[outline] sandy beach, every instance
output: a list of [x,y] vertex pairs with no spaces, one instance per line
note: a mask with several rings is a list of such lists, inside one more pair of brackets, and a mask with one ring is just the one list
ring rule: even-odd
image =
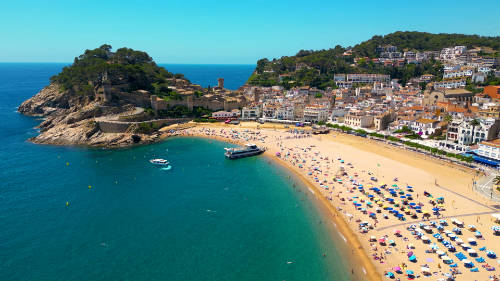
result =
[[306,184],[329,211],[331,218],[356,258],[352,272],[355,280],[446,280],[451,277],[457,280],[497,280],[499,264],[495,253],[500,253],[499,237],[493,232],[492,227],[497,225],[491,215],[499,212],[495,207],[495,203],[477,194],[471,187],[478,176],[475,170],[452,164],[417,153],[359,137],[336,133],[325,135],[302,134],[291,128],[269,124],[262,125],[249,122],[238,125],[206,124],[186,127],[173,133],[165,132],[165,136],[198,136],[218,139],[240,144],[250,142],[267,148],[266,155],[288,168]]

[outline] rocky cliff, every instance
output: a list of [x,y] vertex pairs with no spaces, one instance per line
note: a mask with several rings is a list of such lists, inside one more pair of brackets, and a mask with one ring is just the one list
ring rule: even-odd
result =
[[146,134],[137,133],[133,130],[129,130],[119,133],[103,133],[100,129],[96,119],[107,119],[112,120],[135,110],[134,104],[107,105],[93,100],[88,96],[77,95],[69,91],[62,90],[60,86],[56,84],[50,84],[33,97],[25,101],[19,106],[18,111],[23,114],[31,116],[41,116],[45,117],[44,121],[38,126],[41,134],[29,140],[35,143],[62,145],[75,145],[98,146],[113,147],[126,146],[141,143],[148,143],[158,139],[158,133]]

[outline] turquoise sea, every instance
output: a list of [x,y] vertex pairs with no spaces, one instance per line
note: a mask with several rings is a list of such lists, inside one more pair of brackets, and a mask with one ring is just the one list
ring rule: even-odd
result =
[[[223,149],[229,144],[198,138],[175,138],[153,145],[114,150],[61,147],[31,144],[25,140],[38,132],[33,129],[41,120],[16,114],[16,107],[48,83],[48,78],[60,70],[63,64],[0,64],[0,240],[0,280],[293,280],[350,280],[350,271],[331,237],[334,232],[312,200],[310,192],[290,178],[287,172],[264,157],[251,158],[234,161],[224,160]],[[164,171],[147,163],[153,157],[166,158],[174,164],[172,170]],[[195,83],[205,84],[217,78],[219,74],[198,76],[186,70],[185,74]],[[231,80],[230,70],[225,69],[226,81]],[[233,79],[244,84],[245,77]]]

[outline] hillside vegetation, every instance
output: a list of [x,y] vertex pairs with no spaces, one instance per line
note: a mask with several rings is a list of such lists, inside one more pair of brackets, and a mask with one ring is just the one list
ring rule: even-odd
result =
[[407,50],[428,51],[439,51],[443,48],[458,45],[464,45],[470,48],[478,46],[491,48],[492,52],[489,56],[498,56],[500,49],[500,37],[484,37],[473,35],[449,34],[434,34],[419,32],[397,32],[382,36],[376,36],[353,47],[351,55],[345,55],[345,51],[352,50],[338,45],[331,49],[314,51],[310,50],[301,50],[294,56],[285,56],[278,59],[260,59],[253,74],[248,80],[248,84],[264,86],[281,85],[287,88],[298,86],[313,86],[322,89],[335,86],[332,75],[340,73],[364,73],[387,74],[396,79],[400,79],[402,83],[406,83],[410,78],[419,76],[423,74],[432,74],[438,77],[442,77],[442,64],[438,61],[430,60],[420,64],[407,64],[401,67],[387,66],[374,63],[370,60],[360,59],[357,64],[353,63],[355,57],[367,57],[372,58],[376,57],[376,47],[380,45],[394,45],[401,51]]
[[99,85],[104,80],[108,81],[111,85],[125,85],[125,91],[132,91],[141,89],[159,92],[167,91],[167,78],[184,78],[183,74],[172,74],[162,67],[157,66],[153,60],[146,52],[138,51],[128,48],[123,48],[117,49],[115,53],[111,51],[112,47],[109,45],[103,45],[98,48],[91,50],[87,50],[81,55],[75,58],[73,64],[64,68],[61,72],[50,79],[52,83],[58,83],[63,89],[82,94],[93,94],[93,85]]
[[359,56],[376,57],[375,48],[380,45],[392,45],[398,47],[398,50],[434,51],[453,46],[465,46],[468,48],[479,47],[477,46],[488,47],[498,52],[500,51],[500,37],[490,37],[474,35],[454,34],[445,34],[447,33],[436,34],[421,32],[402,32],[398,31],[384,36],[374,36],[370,39],[355,46],[353,49]]

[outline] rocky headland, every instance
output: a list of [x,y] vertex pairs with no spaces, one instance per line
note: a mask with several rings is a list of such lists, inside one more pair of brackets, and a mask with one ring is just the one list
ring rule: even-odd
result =
[[[119,147],[153,142],[159,139],[161,127],[181,122],[185,122],[209,113],[208,107],[215,109],[218,105],[210,101],[208,97],[227,95],[229,99],[235,99],[228,90],[215,88],[207,89],[191,83],[181,74],[172,74],[162,67],[157,66],[150,56],[144,52],[123,48],[112,53],[110,45],[104,45],[96,49],[89,50],[75,59],[73,64],[64,68],[61,72],[50,79],[50,84],[34,96],[21,104],[17,110],[23,115],[44,117],[44,121],[39,126],[40,134],[29,140],[35,143],[62,145],[75,145],[113,147]],[[240,101],[233,103],[238,107]]]

